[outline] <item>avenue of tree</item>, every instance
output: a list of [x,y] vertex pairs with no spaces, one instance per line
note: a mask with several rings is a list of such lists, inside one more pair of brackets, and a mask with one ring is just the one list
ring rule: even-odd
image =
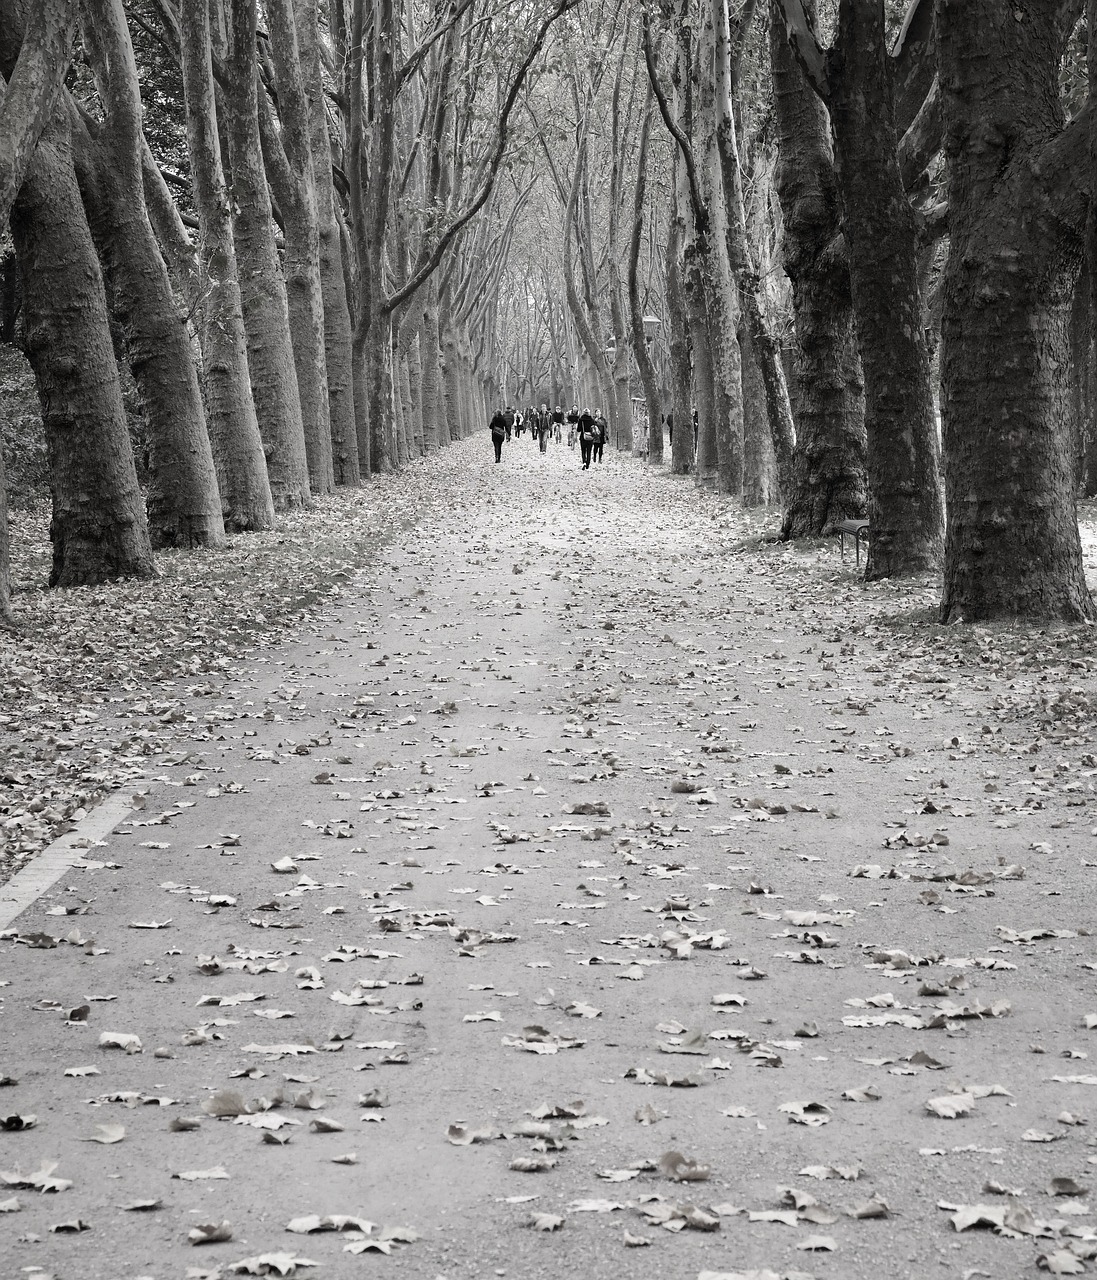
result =
[[[53,586],[153,575],[158,548],[214,548],[340,486],[357,486],[483,427],[497,404],[602,405],[610,422],[610,444],[753,506],[780,505],[782,538],[820,537],[846,519],[869,519],[867,578],[940,571],[942,621],[1095,619],[1084,576],[1075,501],[1097,491],[1097,0],[574,0],[0,0],[0,207],[20,273],[18,335],[39,391],[52,488]],[[12,624],[6,503],[0,456],[0,622]],[[122,391],[133,378],[146,442],[138,468]]]

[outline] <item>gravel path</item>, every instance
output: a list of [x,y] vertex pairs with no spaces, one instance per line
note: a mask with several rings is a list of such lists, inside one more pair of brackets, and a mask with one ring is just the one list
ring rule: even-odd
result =
[[[860,588],[833,548],[734,550],[750,528],[720,502],[625,460],[580,474],[576,455],[511,444],[498,468],[481,436],[424,465],[422,521],[291,643],[259,653],[217,696],[203,699],[128,821],[0,937],[0,1160],[0,1276],[100,1280],[278,1273],[313,1276],[689,1278],[706,1272],[863,1280],[1035,1275],[1038,1254],[1067,1273],[1097,1246],[1097,1212],[1089,1212],[1094,1021],[1092,747],[1083,733],[1033,755],[1034,732],[1000,716],[1025,691],[865,617],[924,606],[923,588]],[[219,1233],[232,1237],[193,1248],[187,1234]]]

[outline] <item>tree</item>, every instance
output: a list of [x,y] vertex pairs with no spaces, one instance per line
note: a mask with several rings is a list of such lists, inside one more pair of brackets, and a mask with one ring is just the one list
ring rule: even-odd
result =
[[246,341],[228,195],[223,170],[215,104],[208,0],[182,0],[180,29],[188,137],[196,208],[201,230],[202,303],[201,322],[207,418],[227,528],[235,531],[268,529],[274,525],[274,507],[249,379]]
[[[320,263],[320,226],[309,105],[304,86],[296,21],[292,0],[266,0],[279,129],[274,129],[270,104],[265,93],[259,99],[260,122],[266,171],[276,194],[285,236],[285,280],[290,334],[294,356],[311,491],[315,493],[328,493],[335,483],[332,430],[328,389],[323,290]],[[358,481],[357,449],[347,452],[341,441],[340,478],[344,483]]]
[[[0,35],[6,80],[0,108],[0,218],[6,218],[25,176],[38,140],[53,112],[55,102],[70,61],[71,46],[76,20],[76,0],[43,0],[33,12],[26,30],[20,38],[8,3],[0,7]],[[12,626],[9,537],[6,484],[2,451],[0,447],[0,625]]]
[[779,0],[773,0],[770,27],[770,50],[779,158],[775,179],[783,217],[782,264],[792,286],[795,343],[797,443],[786,493],[782,537],[820,536],[832,532],[840,520],[864,517],[867,507],[863,386],[850,287],[847,245],[840,227],[840,207],[828,116],[821,99],[812,91],[787,39]]
[[151,577],[155,572],[143,500],[137,481],[118,374],[111,342],[103,277],[81,204],[73,163],[67,113],[60,103],[40,140],[11,213],[11,226],[23,282],[26,351],[35,374],[46,431],[53,497],[51,586],[90,585],[115,577]]
[[944,285],[942,381],[948,524],[941,616],[945,622],[1023,617],[1067,621],[1091,620],[1097,615],[1085,583],[1075,507],[1067,322],[1071,291],[1079,269],[1091,189],[1090,136],[1095,109],[1092,101],[1065,126],[1058,83],[1061,55],[1082,5],[1039,0],[1022,8],[974,1],[964,5],[936,4],[938,55],[948,168],[950,250]]
[[217,547],[225,542],[220,498],[195,360],[185,315],[176,304],[167,271],[146,212],[142,171],[143,141],[138,73],[121,0],[87,0],[84,39],[95,73],[102,114],[99,119],[68,106],[77,148],[77,170],[92,232],[107,277],[112,313],[123,329],[126,352],[140,395],[149,434],[147,512],[152,546]]
[[918,274],[918,228],[899,172],[892,78],[885,47],[884,0],[840,0],[835,43],[824,54],[801,0],[781,0],[788,32],[810,84],[827,105],[834,133],[836,166],[865,391],[870,538],[866,577],[870,579],[936,569],[940,562],[944,522],[939,473],[939,452]]
[[224,0],[224,28],[220,62],[224,113],[223,131],[228,141],[233,240],[247,348],[247,368],[275,511],[282,511],[309,504],[311,496],[304,427],[290,332],[285,283],[274,243],[271,203],[263,161],[258,115],[258,72],[256,60],[257,0]]

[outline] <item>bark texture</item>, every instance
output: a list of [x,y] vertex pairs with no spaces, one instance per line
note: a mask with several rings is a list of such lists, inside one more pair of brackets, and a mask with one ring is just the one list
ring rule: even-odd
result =
[[352,329],[342,251],[341,230],[336,209],[331,150],[323,92],[316,0],[294,0],[303,89],[308,102],[309,130],[315,181],[319,241],[318,250],[324,324],[325,361],[334,476],[336,484],[354,486],[369,473],[367,452],[366,465],[360,469],[354,382],[351,353]]
[[208,0],[182,0],[181,41],[188,138],[195,203],[201,228],[203,300],[202,307],[202,341],[207,419],[218,477],[226,528],[236,531],[270,529],[275,523],[274,507],[249,379],[246,343],[232,229],[215,112]]
[[1075,505],[1070,413],[1068,318],[1071,290],[1081,259],[1088,195],[1082,181],[1089,152],[1089,108],[1064,129],[1057,81],[1062,35],[1058,5],[1046,1],[1021,8],[984,3],[937,4],[938,44],[949,173],[951,249],[945,276],[942,373],[949,518],[941,615],[945,622],[1019,617],[1071,621],[1095,618],[1084,577]]
[[[29,12],[14,67],[4,66],[8,79],[0,105],[0,220],[5,219],[24,178],[38,140],[51,117],[56,100],[70,65],[78,5],[76,0],[36,0]],[[14,44],[15,30],[8,34]]]
[[257,0],[227,0],[231,22],[228,51],[222,75],[227,112],[226,133],[228,137],[231,176],[229,192],[233,214],[233,236],[247,345],[249,377],[275,511],[283,511],[309,505],[311,497],[301,405],[289,327],[285,284],[274,242],[271,204],[263,161],[258,119],[256,52]]
[[[293,0],[266,0],[266,10],[276,77],[280,131],[275,139],[264,129],[263,139],[268,175],[276,192],[285,234],[285,280],[290,332],[297,378],[311,492],[327,493],[335,486],[328,396],[323,303],[319,253],[319,225],[314,162],[311,143],[309,105],[304,89]],[[269,107],[263,94],[260,99],[261,122],[269,117]]]
[[138,74],[121,0],[89,0],[85,44],[91,53],[104,112],[102,123],[84,122],[74,111],[72,129],[78,144],[77,168],[90,226],[106,274],[113,316],[123,329],[126,353],[144,409],[149,445],[147,509],[152,547],[218,547],[226,541],[220,500],[192,341],[146,212],[142,172],[143,142]]
[[916,224],[899,172],[892,89],[885,45],[883,0],[841,0],[837,41],[827,56],[828,104],[835,137],[836,157],[865,390],[870,533],[866,579],[934,570],[940,565],[944,527],[938,442],[918,277]]
[[807,82],[785,35],[779,3],[774,0],[770,36],[779,158],[774,178],[783,219],[783,266],[791,284],[795,332],[795,414],[797,439],[785,501],[782,538],[813,537],[831,533],[840,520],[864,517],[867,509],[866,450],[863,389],[845,244],[841,233],[839,201],[827,111]]
[[143,502],[136,475],[109,326],[103,278],[80,201],[66,123],[58,112],[41,138],[11,213],[11,226],[23,280],[26,351],[35,374],[46,433],[53,500],[50,534],[54,552],[49,585],[65,587],[94,584],[117,577],[154,577],[155,570]]

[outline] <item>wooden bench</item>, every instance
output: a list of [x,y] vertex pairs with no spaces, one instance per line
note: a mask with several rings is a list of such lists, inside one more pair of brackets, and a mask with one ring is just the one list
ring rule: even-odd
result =
[[848,519],[838,522],[836,527],[840,537],[841,553],[843,561],[845,553],[845,539],[847,535],[852,537],[855,543],[856,561],[859,566],[860,560],[860,550],[863,543],[867,544],[869,537],[869,519]]

